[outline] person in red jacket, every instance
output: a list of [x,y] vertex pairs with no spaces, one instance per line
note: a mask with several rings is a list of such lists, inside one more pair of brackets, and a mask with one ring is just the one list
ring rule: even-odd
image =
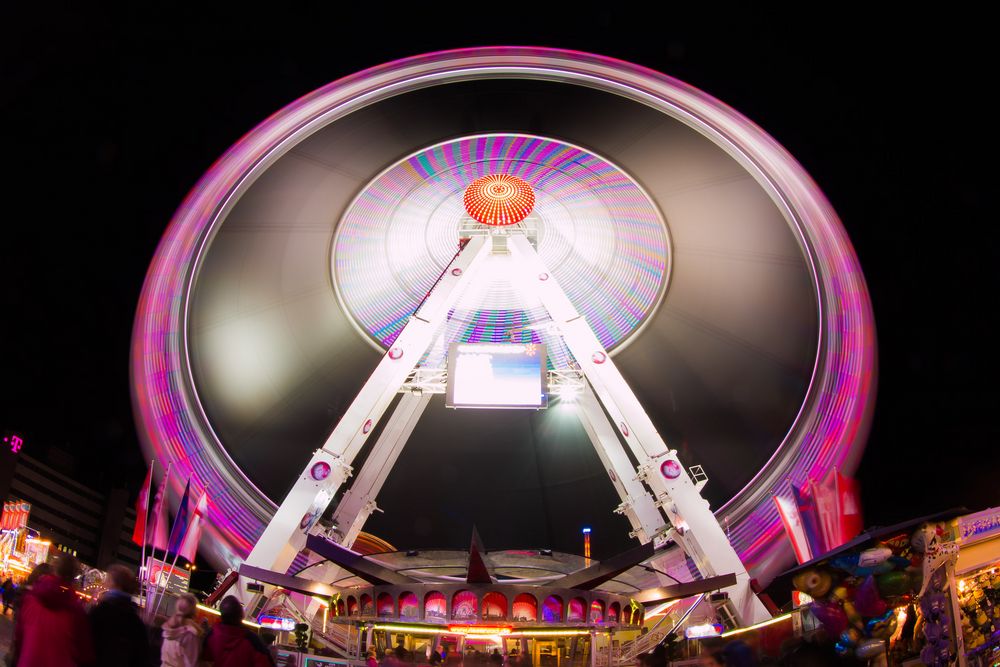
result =
[[20,667],[74,667],[92,664],[94,657],[90,630],[86,613],[72,585],[78,571],[77,559],[64,554],[55,565],[55,573],[45,575],[38,579],[24,599],[16,621],[14,643],[16,655],[11,663]]
[[217,667],[275,667],[275,663],[257,635],[252,632],[242,624],[243,608],[238,599],[233,596],[227,596],[221,601],[219,609],[221,616],[220,622],[211,629],[205,639],[201,660],[210,662]]

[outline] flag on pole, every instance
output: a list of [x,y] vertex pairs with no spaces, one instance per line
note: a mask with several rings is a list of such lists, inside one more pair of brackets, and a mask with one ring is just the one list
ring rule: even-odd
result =
[[798,508],[802,523],[804,532],[814,559],[826,552],[815,501],[805,488],[791,484],[792,494]]
[[168,466],[166,473],[159,487],[153,502],[151,537],[150,542],[154,549],[166,550],[167,545],[168,531],[167,500],[166,502],[168,484],[171,468]]
[[843,475],[838,471],[834,471],[837,478],[837,488],[838,494],[842,535],[846,541],[852,539],[861,533],[864,527],[859,485],[855,479]]
[[772,496],[786,532],[792,544],[796,559],[799,565],[813,559],[813,555],[810,550],[810,546],[805,534],[802,520],[797,504],[791,499],[778,496]]
[[179,551],[180,556],[190,562],[194,562],[204,525],[204,519],[207,508],[207,494],[203,491],[197,503],[188,526],[187,534],[182,539]]
[[860,533],[863,526],[858,486],[856,481],[843,475],[835,467],[822,482],[814,484],[812,488],[827,551],[831,550],[845,543]]
[[183,539],[187,532],[189,521],[189,500],[190,478],[186,485],[169,537],[166,550],[170,553],[178,554]]
[[812,495],[815,502],[824,544],[827,550],[833,550],[845,542],[841,536],[841,527],[838,508],[839,502],[835,477],[829,474],[826,479],[819,482],[813,482],[811,486]]
[[132,541],[138,545],[144,545],[146,533],[146,527],[152,479],[152,466],[150,466],[136,501],[136,519],[132,537]]

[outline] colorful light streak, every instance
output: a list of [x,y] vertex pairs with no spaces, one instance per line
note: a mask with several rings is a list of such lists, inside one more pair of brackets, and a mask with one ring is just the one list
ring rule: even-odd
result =
[[789,620],[791,619],[791,613],[787,613],[780,616],[758,623],[754,625],[736,629],[723,633],[719,636],[722,638],[726,638],[738,635],[765,627]]
[[[275,507],[232,462],[207,423],[194,391],[184,347],[186,298],[199,253],[228,202],[266,157],[286,151],[319,123],[333,122],[366,104],[421,86],[431,77],[452,81],[501,76],[579,82],[647,104],[698,129],[737,158],[769,192],[801,234],[811,258],[820,305],[822,350],[803,409],[779,450],[751,483],[719,511],[745,564],[767,569],[781,567],[787,550],[770,494],[788,493],[790,484],[821,478],[832,466],[850,472],[859,460],[870,422],[875,378],[875,333],[870,301],[856,255],[835,212],[807,173],[781,146],[749,120],[712,97],[676,79],[636,65],[596,55],[553,49],[510,47],[488,47],[427,54],[381,65],[334,82],[281,109],[237,142],[206,173],[178,209],[162,239],[148,271],[137,310],[131,352],[133,400],[140,436],[148,457],[175,463],[170,490],[175,506],[189,475],[212,494],[206,540],[209,556],[218,564],[234,565],[248,553]],[[621,300],[602,335],[617,339],[641,312],[630,298]],[[407,310],[397,303],[395,319],[386,319],[375,337],[388,340]],[[532,161],[550,162],[557,145],[532,147]],[[426,174],[435,173],[436,164],[427,156],[410,167]],[[572,178],[580,166],[568,161],[567,176],[552,174],[553,188],[564,178]],[[472,329],[469,338],[493,335],[492,331]],[[548,190],[549,181],[538,181],[533,187]],[[480,151],[493,151],[483,136]],[[642,254],[655,255],[652,248],[641,247]]]
[[[397,162],[366,186],[342,218],[334,241],[333,272],[338,293],[358,326],[382,348],[390,346],[450,260],[458,239],[458,225],[464,214],[463,195],[497,174],[509,175],[534,191],[534,215],[540,228],[538,250],[578,310],[588,319],[605,348],[614,349],[635,333],[657,305],[666,287],[670,252],[666,228],[650,198],[629,176],[606,160],[580,148],[555,140],[519,134],[470,136],[427,148]],[[565,368],[572,360],[560,336],[540,326],[550,318],[539,302],[527,301],[512,279],[509,256],[491,256],[484,272],[457,303],[444,332],[445,345],[455,342],[499,342],[546,343],[552,367]],[[444,366],[443,352],[430,353],[421,362],[427,366]]]
[[570,628],[562,629],[533,629],[519,630],[506,627],[482,626],[427,626],[388,624],[373,624],[372,628],[376,630],[423,635],[434,635],[443,634],[481,638],[520,637],[551,637],[589,635],[591,630]]
[[[221,616],[221,612],[217,609],[200,604],[196,604],[196,608],[201,611],[216,616]],[[242,622],[243,624],[254,628],[259,629],[263,626],[259,624],[243,618]]]

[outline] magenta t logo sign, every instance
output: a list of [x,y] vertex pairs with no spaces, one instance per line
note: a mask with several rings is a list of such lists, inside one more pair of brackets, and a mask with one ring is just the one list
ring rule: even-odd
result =
[[15,434],[11,435],[3,438],[3,442],[9,445],[11,452],[18,453],[23,445],[23,439]]

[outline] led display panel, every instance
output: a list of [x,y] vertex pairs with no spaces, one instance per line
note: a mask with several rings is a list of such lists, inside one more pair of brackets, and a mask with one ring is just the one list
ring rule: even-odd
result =
[[446,406],[453,408],[525,408],[538,409],[547,407],[546,345],[538,344],[477,343],[453,343],[449,346]]

